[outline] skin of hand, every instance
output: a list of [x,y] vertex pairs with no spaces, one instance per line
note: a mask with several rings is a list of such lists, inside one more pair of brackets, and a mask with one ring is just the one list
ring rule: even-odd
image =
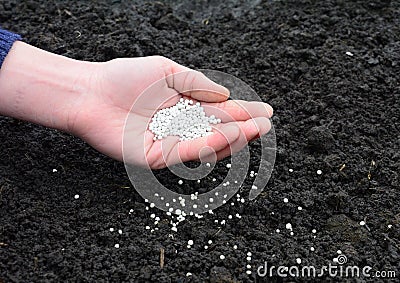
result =
[[[213,82],[201,73],[187,68],[161,56],[117,59],[102,63],[79,61],[50,53],[18,41],[13,46],[0,70],[0,114],[24,120],[71,133],[83,139],[99,151],[115,159],[142,166],[157,169],[181,162],[192,160],[219,160],[241,149],[248,142],[268,132],[271,127],[269,119],[272,115],[272,107],[265,103],[227,100],[230,92],[225,88]],[[157,110],[173,105],[182,97],[201,102],[207,115],[215,115],[223,121],[215,127],[212,135],[188,141],[179,141],[178,137],[171,136],[161,140],[153,140],[154,136],[147,128],[151,118]],[[123,150],[123,143],[129,143],[128,150]]]

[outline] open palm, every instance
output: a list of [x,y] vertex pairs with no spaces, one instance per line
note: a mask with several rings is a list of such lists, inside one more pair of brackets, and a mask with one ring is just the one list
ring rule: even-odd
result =
[[[157,169],[181,162],[200,159],[204,160],[221,159],[241,149],[248,141],[268,132],[271,126],[269,120],[272,114],[272,108],[266,103],[227,100],[230,92],[225,88],[211,81],[199,72],[191,70],[166,58],[158,56],[147,57],[124,59],[117,59],[104,63],[100,63],[93,74],[90,83],[89,92],[84,94],[77,103],[79,111],[73,114],[71,130],[101,152],[118,160],[123,160],[129,163]],[[157,110],[174,105],[182,97],[188,97],[195,102],[200,101],[207,115],[213,114],[223,121],[215,127],[212,135],[188,141],[179,141],[179,137],[170,136],[162,140],[153,140],[154,134],[148,130],[148,125],[152,117]]]

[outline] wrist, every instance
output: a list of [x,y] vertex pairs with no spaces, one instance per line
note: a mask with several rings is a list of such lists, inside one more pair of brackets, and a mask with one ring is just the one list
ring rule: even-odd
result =
[[15,42],[6,58],[0,71],[0,115],[4,115],[27,121],[68,132],[73,132],[74,121],[76,114],[81,108],[81,103],[85,94],[89,93],[91,84],[97,63],[92,63],[74,60],[63,56],[53,54],[34,47],[22,42]]

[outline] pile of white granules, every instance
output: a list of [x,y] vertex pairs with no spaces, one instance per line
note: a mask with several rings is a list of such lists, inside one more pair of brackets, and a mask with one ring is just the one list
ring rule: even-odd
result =
[[184,99],[182,97],[176,105],[157,111],[153,117],[149,126],[149,130],[155,135],[153,139],[156,140],[160,140],[169,136],[179,136],[181,141],[194,139],[212,134],[212,129],[211,125],[215,125],[222,122],[213,115],[207,117],[201,104],[198,102],[194,104],[192,100]]

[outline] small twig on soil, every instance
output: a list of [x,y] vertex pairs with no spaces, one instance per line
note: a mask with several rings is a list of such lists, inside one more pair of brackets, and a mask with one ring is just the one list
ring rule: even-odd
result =
[[38,265],[38,257],[34,257],[34,269],[36,272]]
[[72,17],[73,16],[71,12],[69,10],[65,9],[64,10],[64,11],[67,15]]
[[347,177],[346,173],[344,171],[345,167],[346,169],[346,164],[344,163],[340,166],[339,170],[339,174],[340,174],[345,177]]
[[214,233],[212,237],[214,237],[222,231],[222,229],[220,229],[215,233]]
[[396,241],[388,237],[387,234],[383,234],[385,238],[386,239],[392,243],[396,248],[400,250],[400,246],[398,245]]
[[372,176],[371,171],[375,166],[376,164],[374,160],[372,160],[371,163],[368,173],[368,180],[370,180]]
[[160,268],[163,269],[164,265],[164,255],[165,251],[164,248],[160,248]]
[[33,166],[34,164],[34,163],[31,157],[26,153],[25,156],[31,163]]

